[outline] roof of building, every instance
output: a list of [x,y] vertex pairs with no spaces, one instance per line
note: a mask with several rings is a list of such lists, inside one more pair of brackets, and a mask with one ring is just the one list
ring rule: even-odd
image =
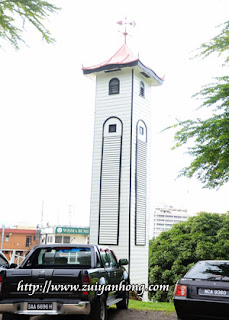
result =
[[[4,231],[4,233],[10,233],[14,234],[12,233],[16,234],[14,233],[21,234],[36,234],[37,231],[34,229],[14,229],[6,228]],[[0,233],[2,233],[2,228],[0,228]]]
[[98,68],[100,68],[104,66],[120,64],[127,64],[138,60],[139,59],[135,57],[129,49],[125,43],[112,57],[105,61],[99,64],[89,67],[84,67],[81,69],[86,70],[94,70]]
[[147,78],[153,78],[154,80],[153,86],[154,85],[160,85],[163,83],[163,79],[157,76],[155,72],[151,69],[147,67],[136,57],[133,54],[125,43],[112,57],[105,61],[99,64],[93,66],[87,67],[82,67],[83,73],[86,75],[102,71],[110,71],[114,70],[114,71],[121,68],[126,67],[138,66],[140,69],[142,74]]

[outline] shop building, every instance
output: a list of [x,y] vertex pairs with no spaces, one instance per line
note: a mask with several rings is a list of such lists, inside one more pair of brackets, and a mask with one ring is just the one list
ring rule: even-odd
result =
[[37,229],[35,228],[31,229],[9,228],[1,228],[0,230],[1,248],[2,251],[5,255],[9,261],[11,263],[15,263],[20,264],[24,260],[25,256],[35,245],[39,243],[39,233]]
[[53,244],[57,243],[76,244],[87,244],[89,241],[89,227],[82,227],[62,226],[54,226],[50,227],[40,228],[40,236],[41,234],[40,243],[43,244]]

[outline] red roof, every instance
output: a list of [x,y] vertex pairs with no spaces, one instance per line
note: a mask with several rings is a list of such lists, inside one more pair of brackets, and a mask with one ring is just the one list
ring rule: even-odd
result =
[[[5,228],[4,233],[10,233],[14,234],[12,233],[23,234],[36,234],[36,230],[34,229],[6,229]],[[0,230],[0,233],[2,233],[2,227]]]
[[102,63],[89,67],[84,67],[81,69],[86,70],[91,70],[99,68],[104,66],[116,64],[127,64],[138,60],[139,59],[135,57],[129,49],[125,43],[111,58]]
[[145,66],[139,59],[135,57],[129,49],[125,43],[111,58],[99,64],[93,66],[87,67],[82,67],[83,73],[86,75],[94,74],[94,73],[102,71],[106,71],[111,70],[115,68],[132,67],[134,66],[138,68],[141,73],[147,78],[151,81],[151,85],[160,85],[162,84],[164,79],[158,77],[156,73],[151,69]]

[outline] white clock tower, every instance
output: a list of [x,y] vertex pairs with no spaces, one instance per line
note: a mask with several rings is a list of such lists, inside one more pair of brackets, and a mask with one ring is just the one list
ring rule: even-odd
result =
[[83,67],[83,74],[96,79],[96,91],[93,158],[91,196],[90,229],[90,243],[112,247],[118,258],[128,258],[130,279],[132,284],[148,284],[148,247],[150,196],[150,165],[151,131],[151,110],[153,106],[151,102],[151,87],[161,85],[164,81],[156,75],[154,71],[146,66],[130,52],[126,43],[107,61],[91,67]]

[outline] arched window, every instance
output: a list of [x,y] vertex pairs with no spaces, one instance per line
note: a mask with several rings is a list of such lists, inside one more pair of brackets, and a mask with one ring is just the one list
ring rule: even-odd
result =
[[110,80],[109,83],[109,95],[115,94],[119,94],[120,82],[118,78],[114,78]]
[[139,94],[141,97],[145,97],[145,86],[143,81],[141,81],[140,84],[139,90]]

